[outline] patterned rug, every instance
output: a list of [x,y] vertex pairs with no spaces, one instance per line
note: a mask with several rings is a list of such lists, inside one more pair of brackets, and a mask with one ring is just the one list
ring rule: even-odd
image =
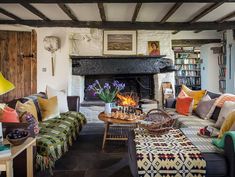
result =
[[168,133],[161,136],[151,135],[146,130],[142,129],[135,129],[135,137],[138,171],[139,177],[200,177],[205,176],[206,172],[206,162],[202,156],[201,152],[197,149],[185,135],[178,129],[172,130]]

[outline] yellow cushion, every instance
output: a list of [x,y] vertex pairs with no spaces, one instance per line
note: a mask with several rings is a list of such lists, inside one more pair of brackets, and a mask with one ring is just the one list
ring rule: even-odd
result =
[[187,87],[188,86],[182,85],[182,89],[188,96],[193,98],[194,100],[194,104],[193,109],[195,110],[199,102],[205,94],[206,92],[206,90],[192,90]]
[[33,101],[34,100],[28,100],[27,102],[23,103],[22,103],[19,101],[17,101],[15,108],[17,111],[18,112],[22,113],[27,112],[31,113],[38,122],[38,116],[36,107]]
[[219,138],[222,138],[223,134],[228,131],[230,130],[233,125],[234,123],[235,125],[235,111],[234,111],[230,113],[229,113],[222,125],[221,130],[220,128]]
[[53,118],[60,117],[59,109],[58,104],[57,98],[56,96],[48,99],[46,99],[39,97],[38,98],[38,102],[41,110],[42,116],[42,121],[48,120]]

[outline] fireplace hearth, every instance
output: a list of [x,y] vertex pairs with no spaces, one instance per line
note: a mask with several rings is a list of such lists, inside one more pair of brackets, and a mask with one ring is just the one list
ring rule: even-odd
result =
[[154,86],[153,75],[151,74],[140,75],[136,74],[120,74],[118,75],[89,75],[85,76],[85,83],[84,100],[87,101],[96,101],[101,100],[96,96],[94,96],[91,92],[86,89],[90,84],[94,83],[95,80],[99,80],[100,84],[102,85],[107,82],[112,83],[113,83],[114,80],[118,80],[120,82],[125,83],[126,86],[124,90],[121,91],[124,92],[133,92],[137,93],[138,97],[141,99],[154,99]]

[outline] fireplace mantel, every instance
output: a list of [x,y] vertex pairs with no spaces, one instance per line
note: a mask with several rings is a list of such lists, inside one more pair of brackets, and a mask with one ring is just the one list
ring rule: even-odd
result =
[[149,56],[69,56],[72,60],[72,74],[75,75],[99,75],[120,74],[153,74],[167,72],[175,71],[174,67],[173,62],[171,59],[165,58],[164,59],[165,55],[160,55],[162,56],[155,56],[157,57]]

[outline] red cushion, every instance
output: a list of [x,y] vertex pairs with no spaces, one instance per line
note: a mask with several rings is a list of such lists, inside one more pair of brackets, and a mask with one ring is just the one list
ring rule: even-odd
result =
[[176,101],[176,111],[180,114],[188,116],[189,115],[192,113],[193,103],[193,98],[191,97],[178,97]]
[[3,111],[2,110],[1,118],[1,122],[11,122],[18,123],[20,122],[18,116],[16,112],[17,111],[9,107],[5,107]]

